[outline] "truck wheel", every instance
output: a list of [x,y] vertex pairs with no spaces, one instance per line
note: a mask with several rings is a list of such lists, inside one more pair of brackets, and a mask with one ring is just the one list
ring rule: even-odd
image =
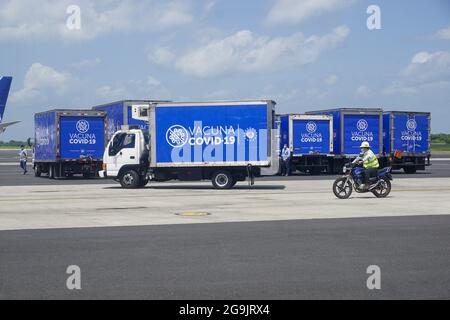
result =
[[141,188],[145,187],[148,183],[149,181],[150,180],[146,178],[148,177],[142,177],[142,175],[139,179],[139,185],[137,185]]
[[230,172],[226,171],[218,171],[213,174],[212,178],[212,182],[213,186],[217,189],[229,189],[233,187],[234,183],[234,179]]
[[139,185],[140,178],[137,172],[133,170],[128,170],[130,171],[126,171],[122,176],[120,180],[121,186],[128,189],[137,188]]
[[40,177],[42,172],[40,166],[38,165],[37,164],[34,168],[34,173],[35,177]]
[[404,167],[404,172],[407,174],[415,174],[416,172],[417,171],[415,167]]

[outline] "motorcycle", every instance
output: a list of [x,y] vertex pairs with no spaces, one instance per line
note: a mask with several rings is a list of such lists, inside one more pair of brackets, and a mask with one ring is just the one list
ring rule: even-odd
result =
[[388,167],[377,170],[377,175],[369,178],[369,188],[361,189],[361,185],[364,184],[364,169],[357,163],[351,163],[345,165],[343,169],[344,174],[345,175],[335,180],[333,187],[333,191],[336,197],[340,199],[345,199],[349,198],[354,190],[359,193],[366,193],[371,192],[378,198],[385,198],[391,193],[391,181],[393,180],[391,172],[393,167]]

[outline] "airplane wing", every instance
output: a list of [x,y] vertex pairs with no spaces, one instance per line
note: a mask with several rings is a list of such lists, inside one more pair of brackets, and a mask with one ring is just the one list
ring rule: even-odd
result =
[[7,127],[12,125],[15,124],[19,123],[21,121],[13,121],[15,122],[4,123],[0,123],[0,133],[3,133],[6,129]]

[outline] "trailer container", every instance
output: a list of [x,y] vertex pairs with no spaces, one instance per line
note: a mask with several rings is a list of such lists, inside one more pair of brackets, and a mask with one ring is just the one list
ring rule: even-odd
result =
[[361,142],[368,141],[372,150],[379,158],[383,157],[383,111],[379,108],[338,108],[335,109],[307,112],[307,114],[325,114],[333,116],[333,135],[334,147],[333,172],[340,172],[345,163],[359,155]]
[[49,178],[55,178],[71,176],[75,174],[81,174],[85,177],[96,175],[101,168],[103,153],[105,146],[106,123],[105,118],[105,112],[100,111],[80,110],[53,110],[35,114],[35,139],[33,165],[35,175],[39,176],[43,173],[48,173]]
[[286,144],[292,152],[291,163],[291,168],[304,172],[316,174],[323,172],[330,172],[332,169],[331,165],[333,156],[333,117],[329,115],[310,115],[288,114],[286,115],[280,115],[280,129],[281,139],[280,149]]
[[236,182],[266,174],[276,174],[279,169],[279,145],[278,134],[275,128],[274,101],[214,101],[208,102],[150,103],[149,113],[141,118],[147,120],[148,132],[132,129],[118,131],[113,137],[105,150],[104,159],[104,170],[100,175],[106,177],[111,177],[121,182],[123,187],[136,187],[144,185],[150,179],[155,181],[180,180],[211,180],[216,188],[231,188]]
[[431,114],[427,112],[388,111],[383,113],[384,153],[390,165],[396,170],[402,169],[407,173],[414,173],[418,170],[425,170],[426,166],[430,165],[430,145],[431,123]]

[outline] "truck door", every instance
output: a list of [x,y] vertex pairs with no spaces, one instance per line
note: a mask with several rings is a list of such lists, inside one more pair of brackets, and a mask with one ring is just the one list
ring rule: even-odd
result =
[[108,152],[107,171],[109,176],[117,176],[122,166],[126,165],[130,165],[139,164],[139,154],[138,145],[136,142],[136,134],[132,133],[118,132],[113,138],[108,148]]

